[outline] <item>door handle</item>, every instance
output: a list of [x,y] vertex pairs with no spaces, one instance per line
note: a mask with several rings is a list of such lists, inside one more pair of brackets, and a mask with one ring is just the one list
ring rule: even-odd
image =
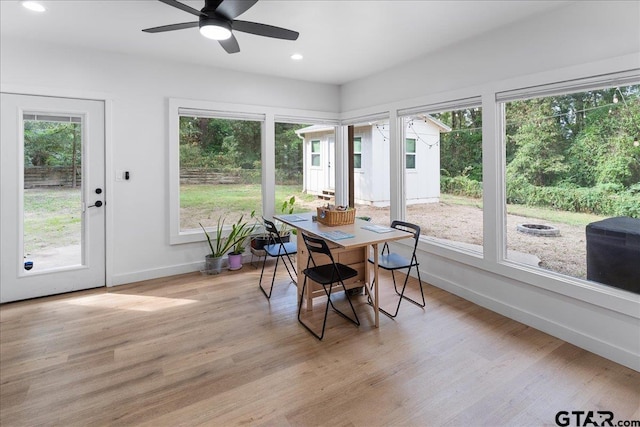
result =
[[98,200],[99,201],[96,201],[94,205],[87,206],[90,208],[93,207],[98,207],[98,208],[102,206],[103,204],[103,202]]

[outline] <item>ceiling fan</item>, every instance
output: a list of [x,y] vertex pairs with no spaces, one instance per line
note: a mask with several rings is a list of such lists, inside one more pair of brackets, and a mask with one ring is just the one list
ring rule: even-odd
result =
[[143,32],[156,33],[198,27],[201,34],[208,38],[217,40],[227,53],[236,53],[240,51],[238,43],[232,31],[238,31],[266,37],[289,40],[295,40],[300,36],[298,32],[270,25],[234,19],[256,4],[258,0],[206,0],[203,8],[199,11],[175,0],[158,0],[164,3],[199,17],[199,21],[180,23],[144,29]]

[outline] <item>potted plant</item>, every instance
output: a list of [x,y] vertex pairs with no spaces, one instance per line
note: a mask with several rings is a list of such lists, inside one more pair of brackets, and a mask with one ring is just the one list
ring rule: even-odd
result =
[[[251,240],[250,244],[253,249],[257,251],[262,251],[266,245],[275,243],[270,239],[269,233],[261,233],[254,236]],[[286,214],[292,214],[294,209],[294,205],[296,201],[295,195],[290,197],[290,198],[284,201],[281,207],[281,213]],[[284,243],[290,241],[290,234],[288,231],[286,224],[282,223],[279,232]]]
[[[233,224],[230,233],[225,237],[223,237],[225,218],[220,217],[217,222],[215,244],[212,240],[210,235],[201,223],[199,223],[204,232],[211,251],[211,253],[205,256],[205,267],[204,272],[208,274],[217,274],[221,272],[223,257],[232,250],[239,251],[241,246],[243,246],[246,240],[255,229],[256,224],[250,224],[244,220],[244,215],[242,215],[237,222]],[[251,214],[251,218],[255,218],[255,210]]]
[[251,216],[254,220],[253,224],[249,224],[248,222],[242,222],[242,216],[237,223],[232,226],[232,234],[234,235],[235,239],[232,249],[228,254],[229,264],[229,270],[237,270],[242,268],[242,258],[245,248],[247,239],[250,237],[258,225],[255,219],[255,211],[252,211]]
[[[288,215],[293,214],[294,210],[294,205],[296,201],[295,196],[293,196],[288,200],[284,201],[281,207],[281,212]],[[289,227],[285,223],[281,223],[279,233],[283,239],[285,235],[290,235]]]

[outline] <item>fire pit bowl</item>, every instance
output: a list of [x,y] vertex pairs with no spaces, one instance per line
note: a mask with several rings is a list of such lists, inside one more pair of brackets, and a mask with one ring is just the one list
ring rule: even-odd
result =
[[560,235],[560,230],[556,227],[550,225],[536,224],[527,223],[523,224],[517,224],[517,231],[528,234],[539,236],[552,237]]

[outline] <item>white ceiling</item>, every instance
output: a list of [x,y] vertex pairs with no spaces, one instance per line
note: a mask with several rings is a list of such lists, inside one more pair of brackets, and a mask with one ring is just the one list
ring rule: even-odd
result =
[[[229,55],[214,41],[203,38],[196,28],[156,34],[142,33],[144,28],[198,20],[195,16],[157,1],[102,0],[42,1],[48,11],[40,14],[25,9],[16,1],[0,0],[0,40],[4,43],[12,38],[34,39],[47,42],[163,59],[323,83],[341,84],[376,73],[489,31],[565,5],[567,1],[474,1],[336,0],[330,1],[308,0],[262,0],[236,19],[259,22],[291,29],[301,33],[297,41],[276,40],[239,32],[235,33],[242,52]],[[201,9],[204,1],[184,1],[192,8]],[[289,58],[292,53],[303,53],[304,61],[295,62]]]

